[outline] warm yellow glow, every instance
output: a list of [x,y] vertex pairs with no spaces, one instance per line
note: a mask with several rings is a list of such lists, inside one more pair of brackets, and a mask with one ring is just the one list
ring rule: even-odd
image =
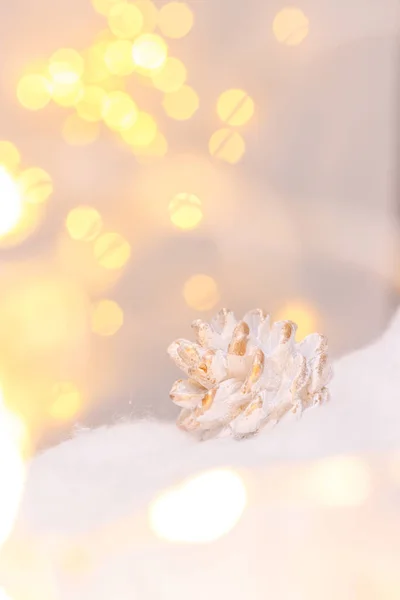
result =
[[281,10],[276,16],[273,23],[273,32],[278,42],[291,46],[299,45],[307,36],[309,32],[309,21],[303,11],[295,7],[288,7]]
[[154,85],[157,89],[166,93],[169,93],[177,91],[182,87],[186,80],[187,76],[187,71],[185,65],[179,59],[172,57],[168,57],[166,61],[162,67],[154,72],[151,77]]
[[98,123],[85,121],[78,114],[73,114],[68,116],[64,122],[62,129],[62,135],[64,140],[70,145],[79,146],[88,145],[94,142],[98,139],[100,132],[100,127]]
[[168,116],[177,120],[185,120],[190,119],[197,110],[199,106],[199,97],[193,88],[185,84],[178,91],[166,94],[164,95],[163,105],[164,109]]
[[110,73],[125,76],[131,74],[135,68],[132,55],[132,43],[127,40],[116,40],[108,45],[104,58],[107,67]]
[[200,200],[196,195],[187,193],[178,193],[171,201],[169,205],[170,218],[173,224],[178,228],[186,230],[194,229],[201,221],[203,217]]
[[253,115],[254,111],[254,103],[244,90],[236,89],[230,89],[221,94],[218,100],[217,107],[217,112],[221,120],[227,124],[233,126],[241,126],[248,122]]
[[133,3],[140,9],[144,20],[142,29],[144,33],[149,33],[153,32],[156,28],[158,19],[158,12],[157,8],[155,4],[149,0],[137,0]]
[[235,164],[239,162],[243,156],[246,148],[244,140],[239,133],[228,128],[223,128],[216,131],[211,137],[209,143],[209,150],[211,155],[230,164]]
[[51,56],[48,69],[53,81],[58,84],[67,85],[75,84],[76,82],[80,80],[84,70],[84,61],[80,54],[75,49],[60,49]]
[[10,596],[8,595],[4,589],[5,588],[0,588],[0,600],[12,600]]
[[158,159],[163,157],[167,154],[168,150],[168,143],[166,139],[162,133],[158,129],[156,135],[152,142],[147,146],[138,146],[132,147],[134,153],[137,160],[140,164],[146,164],[151,163],[154,159]]
[[52,418],[58,421],[67,421],[75,417],[80,411],[83,405],[83,400],[82,395],[75,384],[71,382],[60,382],[53,387],[53,396],[54,400],[49,409],[49,413]]
[[192,27],[193,26],[194,18],[193,12],[185,2],[169,2],[160,8],[158,20],[158,25],[161,31],[166,37],[175,38],[181,38],[188,34]]
[[164,492],[150,505],[149,514],[149,520],[152,531],[159,537],[171,542],[202,543],[207,543],[217,540],[231,531],[238,523],[246,507],[247,501],[247,494],[245,485],[239,474],[230,469],[219,469],[200,474],[187,480],[181,485]]
[[92,0],[92,4],[95,10],[99,13],[105,16],[107,16],[109,13],[112,7],[120,3],[122,1],[120,0]]
[[367,500],[372,490],[372,484],[370,471],[367,464],[361,458],[341,456],[333,458],[325,459],[310,467],[309,472],[304,479],[307,495],[314,501],[324,506],[335,507],[339,507],[360,506]]
[[19,152],[15,145],[8,141],[2,140],[0,142],[0,167],[2,167],[7,171],[11,173],[15,172],[19,165],[21,160],[21,157]]
[[132,39],[140,33],[143,27],[144,21],[142,13],[138,7],[131,3],[125,2],[121,2],[114,5],[110,10],[108,14],[108,21],[110,29],[116,37],[128,39]]
[[85,73],[84,77],[86,82],[91,83],[101,83],[109,77],[109,71],[105,63],[105,54],[109,45],[109,41],[100,41],[84,53],[85,65]]
[[124,319],[123,311],[117,303],[111,300],[100,300],[93,308],[91,318],[91,323],[92,331],[97,334],[103,336],[112,336],[122,327]]
[[103,226],[102,218],[99,212],[95,208],[88,206],[80,206],[71,210],[68,215],[66,221],[66,227],[69,234],[72,239],[82,241],[92,241],[98,237],[102,230]]
[[103,103],[106,97],[106,93],[100,86],[91,85],[84,88],[82,96],[76,106],[77,112],[81,118],[87,121],[92,122],[100,121],[102,118]]
[[76,105],[80,100],[83,96],[84,90],[81,80],[77,80],[76,82],[68,84],[58,83],[54,82],[52,88],[52,97],[54,102],[63,107],[68,107]]
[[23,209],[21,196],[17,186],[9,173],[4,168],[0,166],[0,237],[4,236],[14,229],[21,217]]
[[132,54],[134,63],[139,67],[149,70],[157,69],[161,67],[164,63],[166,61],[168,48],[164,40],[158,34],[143,34],[136,39],[133,44]]
[[30,204],[41,204],[47,201],[53,191],[53,184],[50,175],[44,170],[40,168],[30,168],[21,173],[18,179],[18,186],[24,201]]
[[297,300],[286,305],[279,311],[275,317],[275,320],[279,321],[284,320],[290,320],[296,323],[298,327],[296,334],[296,339],[300,340],[311,333],[315,332],[318,328],[318,316],[315,310],[303,302]]
[[116,270],[123,268],[130,258],[131,250],[129,243],[123,236],[117,233],[104,233],[95,240],[94,247],[94,255],[100,265],[105,269]]
[[22,77],[18,83],[17,92],[17,96],[20,103],[24,108],[35,111],[43,108],[50,102],[52,95],[52,85],[46,77],[38,74],[29,74]]
[[154,119],[150,114],[143,112],[138,112],[138,118],[131,128],[125,131],[121,132],[123,139],[130,145],[138,147],[145,147],[150,145],[156,137],[157,133],[157,125]]
[[191,277],[185,282],[183,290],[183,295],[186,302],[190,307],[200,311],[207,311],[213,308],[220,301],[220,296],[217,284],[213,278],[204,274],[196,274]]
[[117,131],[121,131],[130,129],[137,119],[138,115],[138,110],[135,104],[127,93],[116,91],[107,95],[103,105],[103,117],[106,124],[112,129]]

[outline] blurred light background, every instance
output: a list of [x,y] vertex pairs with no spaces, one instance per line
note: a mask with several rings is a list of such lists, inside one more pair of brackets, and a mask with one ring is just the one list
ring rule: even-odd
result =
[[300,337],[316,329],[328,335],[332,354],[336,357],[372,340],[384,327],[398,302],[397,144],[398,0],[304,0],[290,6],[280,0],[157,1],[145,0],[4,0],[1,7],[0,128],[0,382],[6,404],[25,426],[26,446],[41,447],[68,436],[77,422],[87,427],[143,414],[170,420],[177,414],[167,395],[176,374],[164,351],[172,338],[190,335],[190,322],[199,316],[207,318],[224,305],[240,312],[262,305],[277,319],[290,318],[298,322]]

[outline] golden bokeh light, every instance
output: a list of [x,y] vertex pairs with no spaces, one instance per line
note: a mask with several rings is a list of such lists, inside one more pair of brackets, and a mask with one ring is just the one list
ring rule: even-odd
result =
[[307,36],[309,32],[309,21],[303,11],[295,7],[286,7],[277,14],[273,22],[273,32],[278,42],[291,46],[299,45]]
[[81,118],[78,114],[73,114],[68,116],[64,122],[62,129],[62,135],[64,140],[69,144],[75,146],[81,146],[88,145],[95,142],[98,138],[100,133],[100,127],[98,122],[90,122]]
[[17,97],[21,105],[25,108],[35,111],[42,109],[49,103],[52,97],[53,87],[50,81],[42,75],[38,74],[27,74],[20,79],[17,88]]
[[364,504],[372,491],[372,483],[370,470],[368,466],[362,459],[355,457],[350,457],[341,456],[322,460],[310,468],[304,480],[306,491],[311,500],[315,501],[319,505],[331,507],[355,507]]
[[126,2],[120,2],[111,7],[108,13],[108,21],[110,29],[116,37],[126,39],[132,39],[140,33],[143,27],[144,21],[142,13],[138,7],[134,4]]
[[105,62],[105,55],[109,45],[110,41],[102,41],[95,44],[84,53],[85,67],[85,73],[84,78],[87,83],[101,83],[109,77],[109,70]]
[[49,414],[54,420],[63,422],[64,421],[68,421],[75,417],[81,410],[84,404],[82,395],[77,386],[71,382],[62,382],[55,384],[52,391],[53,401],[49,408]]
[[155,160],[162,158],[167,154],[168,150],[168,143],[166,139],[162,133],[158,129],[156,135],[152,142],[147,146],[138,146],[132,147],[132,149],[138,162],[145,165],[150,163]]
[[180,89],[175,92],[165,94],[163,101],[163,106],[166,113],[170,117],[177,120],[185,120],[190,119],[199,108],[199,97],[193,88],[185,84]]
[[163,65],[167,58],[168,49],[166,43],[160,35],[147,33],[139,36],[133,43],[132,54],[134,64],[144,69],[149,70],[158,69]]
[[0,140],[0,167],[3,167],[7,172],[14,173],[20,164],[21,158],[20,154],[18,150],[15,145],[10,142],[5,140]]
[[144,20],[142,29],[144,33],[151,33],[156,29],[158,20],[158,10],[155,4],[150,0],[136,0],[134,3],[139,9],[141,12]]
[[99,86],[92,85],[88,86],[85,86],[83,90],[82,96],[76,106],[77,114],[83,119],[90,122],[100,121],[102,117],[103,104],[106,97],[106,92]]
[[222,93],[219,98],[217,104],[217,111],[218,115],[223,122],[231,126],[241,126],[248,122],[254,114],[254,103],[253,101],[244,90],[236,89],[231,89]]
[[275,321],[290,320],[297,324],[298,328],[296,334],[296,339],[300,340],[317,330],[319,326],[319,319],[316,310],[301,300],[291,302],[281,308],[275,316]]
[[230,164],[235,164],[239,162],[245,153],[246,148],[245,141],[239,133],[228,128],[223,128],[216,131],[211,137],[209,143],[209,150],[211,155]]
[[54,82],[52,86],[52,98],[54,102],[60,106],[64,107],[68,107],[75,106],[80,100],[84,92],[84,88],[81,80],[76,80],[78,81],[68,84],[64,83],[60,83]]
[[48,70],[54,83],[64,85],[69,85],[77,83],[80,79],[84,71],[84,61],[81,55],[74,49],[65,48],[57,51],[50,57]]
[[203,274],[197,274],[190,277],[185,283],[183,289],[183,295],[186,302],[193,309],[201,311],[207,311],[212,309],[220,301],[220,295],[216,281],[210,276]]
[[165,93],[169,93],[178,91],[182,87],[186,80],[187,76],[187,71],[185,66],[180,59],[172,57],[168,57],[163,66],[151,74],[152,81],[155,87],[159,90]]
[[138,118],[138,110],[136,105],[128,94],[118,91],[108,93],[104,101],[102,114],[105,122],[111,129],[118,131],[129,130]]
[[163,5],[159,11],[158,21],[158,25],[164,36],[171,38],[181,38],[187,35],[193,26],[194,20],[194,16],[192,11],[186,2],[170,2]]
[[177,227],[184,230],[190,230],[195,228],[201,221],[203,217],[201,200],[196,195],[187,193],[179,193],[170,201],[169,208],[170,218],[173,224]]
[[24,201],[30,204],[41,204],[47,201],[50,196],[53,192],[53,185],[51,177],[44,169],[38,168],[29,168],[22,172],[19,176],[17,181],[20,192]]
[[128,261],[131,255],[131,248],[129,242],[121,235],[117,233],[109,232],[101,235],[97,238],[94,244],[94,255],[99,265],[106,269],[115,270],[122,269]]
[[92,4],[94,9],[100,14],[104,16],[108,16],[109,13],[112,8],[116,5],[121,3],[121,0],[92,0]]
[[4,168],[0,166],[0,238],[10,233],[17,225],[22,215],[23,209],[21,195],[15,182],[9,173]]
[[137,147],[145,147],[150,145],[155,140],[157,133],[157,123],[151,115],[142,111],[138,113],[137,119],[130,129],[121,132],[123,139],[130,145]]
[[194,476],[181,484],[160,494],[150,506],[149,511],[149,521],[152,531],[160,538],[170,542],[191,543],[207,543],[217,540],[231,531],[238,523],[247,505],[247,491],[243,480],[238,473],[230,469],[218,469]]
[[110,73],[123,76],[131,74],[135,68],[132,55],[132,43],[127,40],[116,40],[108,45],[104,58],[105,63]]
[[69,234],[72,239],[86,242],[95,240],[101,232],[103,227],[103,223],[101,215],[95,208],[88,206],[78,206],[70,211],[66,219],[66,228]]
[[119,331],[123,324],[124,320],[124,314],[122,309],[115,301],[104,299],[96,303],[92,309],[91,320],[91,327],[93,332],[102,336],[112,336]]

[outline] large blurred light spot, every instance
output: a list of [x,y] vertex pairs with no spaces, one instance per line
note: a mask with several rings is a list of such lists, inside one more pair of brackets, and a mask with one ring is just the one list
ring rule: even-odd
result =
[[157,536],[170,542],[207,543],[214,541],[229,533],[238,523],[245,509],[247,502],[246,487],[241,477],[235,471],[228,469],[219,469],[200,474],[187,480],[181,485],[161,493],[150,506],[149,513],[150,527]]
[[78,114],[72,114],[67,117],[62,128],[62,135],[64,139],[69,145],[80,146],[88,145],[94,142],[98,139],[100,132],[100,127],[98,123],[94,122],[89,122],[83,119]]
[[110,300],[100,300],[93,308],[91,318],[91,323],[92,331],[97,334],[103,336],[112,336],[122,327],[124,319],[123,309],[114,301]]
[[15,182],[9,173],[0,165],[0,237],[4,236],[14,229],[21,217],[23,209],[21,195]]
[[276,16],[273,23],[273,32],[278,42],[291,46],[299,45],[307,36],[309,32],[309,21],[303,11],[295,7],[288,7],[281,10]]
[[37,74],[29,74],[22,77],[18,83],[17,92],[17,96],[19,101],[22,106],[30,110],[34,110],[35,111],[43,108],[50,102],[52,95],[52,85],[48,79],[41,75]]
[[85,81],[89,83],[101,83],[109,77],[109,70],[105,62],[105,55],[109,45],[109,41],[103,41],[97,43],[86,51],[84,54],[85,64]]
[[123,268],[130,258],[131,250],[129,243],[121,234],[109,232],[111,233],[105,233],[96,239],[94,246],[94,255],[99,264],[105,269],[116,270]]
[[15,145],[10,142],[5,140],[0,140],[0,167],[2,167],[7,171],[12,173],[15,172],[19,165],[21,160],[21,157],[19,152]]
[[132,147],[132,149],[138,162],[141,164],[148,164],[154,161],[163,157],[167,154],[168,150],[168,143],[166,139],[162,133],[158,129],[156,135],[152,142],[147,146],[138,146]]
[[134,3],[139,9],[141,11],[143,18],[143,25],[142,29],[144,33],[150,33],[154,31],[157,27],[158,15],[158,10],[155,4],[149,0],[136,0]]
[[179,59],[172,57],[168,57],[166,61],[162,67],[154,72],[151,77],[154,85],[157,89],[166,93],[174,92],[180,89],[186,81],[187,75],[187,71],[185,65]]
[[92,0],[92,4],[95,10],[99,13],[105,16],[107,16],[114,5],[120,4],[121,0]]
[[68,421],[76,416],[82,408],[83,404],[82,394],[74,383],[70,382],[60,382],[53,387],[52,394],[54,399],[49,409],[49,413],[52,418],[58,421]]
[[106,93],[103,88],[93,85],[84,87],[82,96],[76,106],[77,112],[81,118],[87,121],[92,122],[100,121],[102,118],[103,103],[106,97]]
[[150,114],[143,112],[138,112],[138,118],[131,128],[125,131],[121,132],[123,139],[130,145],[138,147],[145,147],[150,145],[155,139],[157,132],[157,125],[155,120]]
[[368,465],[360,458],[343,456],[321,460],[316,465],[309,467],[309,471],[304,479],[307,495],[314,501],[324,506],[333,507],[352,507],[359,506],[365,503],[372,491],[372,485],[371,474]]
[[136,65],[147,70],[151,70],[160,68],[166,60],[167,56],[167,45],[163,39],[157,34],[143,34],[134,41],[132,51],[133,60]]
[[75,49],[61,49],[55,52],[51,57],[49,61],[49,72],[52,78],[53,82],[64,85],[75,84],[82,76],[84,69],[84,61],[80,54]]
[[177,120],[185,120],[190,119],[199,107],[199,97],[192,87],[184,84],[180,89],[175,92],[165,94],[163,101],[163,107],[168,116]]
[[202,311],[207,311],[214,307],[220,300],[220,295],[216,281],[210,276],[203,274],[196,274],[191,277],[185,282],[183,290],[183,295],[186,302],[191,308]]
[[254,101],[249,97],[245,91],[238,89],[232,89],[226,91],[220,95],[217,105],[217,112],[221,120],[227,124],[233,126],[241,126],[248,122],[253,115],[254,111]]
[[187,193],[178,193],[171,201],[169,205],[170,218],[173,224],[178,228],[186,230],[194,229],[201,221],[203,217],[200,200],[196,195]]
[[127,40],[116,40],[108,45],[104,58],[105,62],[110,73],[126,76],[130,74],[134,71],[135,67],[132,56],[132,43]]
[[303,302],[299,301],[295,301],[284,306],[277,314],[275,318],[277,321],[286,320],[290,320],[297,324],[298,328],[296,334],[296,339],[299,340],[312,333],[318,328],[318,316],[315,309]]
[[223,128],[216,131],[211,137],[209,143],[209,150],[211,155],[230,164],[235,164],[239,162],[243,156],[246,148],[245,141],[239,133],[228,128]]
[[181,38],[188,34],[193,25],[194,19],[193,12],[185,2],[171,2],[162,6],[159,12],[158,25],[163,35],[172,38]]
[[71,83],[60,83],[54,82],[52,88],[52,97],[54,102],[60,106],[65,107],[75,106],[79,102],[83,95],[84,91],[83,85],[80,79],[75,82]]
[[12,598],[8,595],[4,589],[5,588],[0,588],[0,600],[12,600]]
[[44,169],[38,168],[29,168],[21,173],[18,178],[18,186],[24,201],[30,204],[41,204],[47,201],[53,191],[53,185],[51,177]]
[[102,219],[100,213],[95,208],[88,206],[80,206],[71,210],[68,215],[66,221],[66,227],[69,234],[72,239],[82,241],[92,241],[101,233],[103,225]]
[[128,130],[134,124],[138,117],[138,110],[135,104],[129,95],[123,92],[115,91],[107,95],[104,101],[103,108],[103,118],[106,124],[112,129],[118,131]]
[[110,29],[116,37],[128,39],[132,39],[141,32],[144,22],[142,13],[138,7],[131,3],[125,2],[120,2],[111,8],[108,14],[108,21]]

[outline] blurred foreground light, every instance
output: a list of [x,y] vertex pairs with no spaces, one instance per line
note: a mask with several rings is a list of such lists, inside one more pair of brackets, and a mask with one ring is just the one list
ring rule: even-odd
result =
[[143,34],[134,41],[132,51],[133,61],[137,66],[147,70],[159,69],[164,63],[166,61],[168,48],[166,43],[158,34]]
[[199,107],[199,97],[193,88],[185,84],[178,91],[166,94],[165,95],[163,101],[163,106],[167,115],[172,118],[178,120],[185,120],[190,119]]
[[143,29],[142,27],[144,33],[151,33],[156,29],[158,20],[158,10],[155,4],[150,0],[136,0],[134,3],[139,9],[141,11],[143,18]]
[[239,133],[228,128],[223,128],[216,131],[211,137],[209,143],[209,150],[211,155],[230,164],[235,164],[239,162],[245,153],[246,148],[245,141]]
[[309,21],[303,11],[295,7],[288,7],[281,10],[276,16],[273,22],[273,32],[278,42],[291,46],[299,45],[307,36],[309,32]]
[[127,240],[121,234],[109,232],[111,233],[105,233],[99,236],[94,243],[94,255],[98,263],[105,269],[116,270],[122,269],[128,261],[131,255],[131,249]]
[[44,108],[51,100],[53,90],[52,85],[48,79],[41,75],[37,74],[29,74],[22,77],[18,83],[17,92],[17,97],[21,105],[25,108],[35,111]]
[[124,319],[123,311],[117,303],[111,300],[102,300],[94,305],[91,317],[91,323],[92,331],[97,334],[103,336],[113,336],[122,327]]
[[4,589],[5,588],[0,588],[0,600],[12,600],[12,598],[8,595]]
[[100,121],[102,118],[103,103],[106,97],[106,92],[99,86],[92,85],[84,87],[82,95],[79,101],[76,105],[76,109],[79,116],[87,121],[92,122]]
[[167,154],[168,150],[168,143],[166,139],[162,133],[158,129],[156,135],[152,142],[147,146],[138,146],[132,147],[132,149],[138,162],[141,164],[148,164],[154,161],[163,157]]
[[220,301],[220,295],[216,281],[210,276],[203,274],[196,274],[191,277],[185,282],[183,290],[183,295],[186,302],[193,309],[201,311],[207,311],[213,308]]
[[19,165],[21,160],[21,157],[19,152],[15,145],[10,142],[5,140],[0,140],[0,167],[2,167],[7,171],[12,173],[15,172]]
[[103,225],[102,219],[100,213],[95,208],[88,206],[80,206],[71,210],[68,215],[66,221],[66,227],[69,234],[72,239],[86,242],[93,241],[101,233]]
[[63,139],[69,144],[75,146],[81,146],[88,145],[95,142],[98,138],[100,133],[100,127],[98,123],[94,122],[90,122],[81,118],[78,114],[72,114],[67,117],[63,125],[62,132]]
[[109,71],[105,63],[105,54],[108,48],[109,43],[107,40],[96,44],[90,48],[84,53],[85,67],[85,74],[84,78],[87,83],[100,83],[109,77]]
[[132,39],[140,33],[143,27],[144,21],[142,13],[138,7],[131,3],[125,2],[120,2],[112,6],[108,14],[108,21],[110,29],[116,37],[128,39]]
[[47,201],[53,191],[53,184],[50,175],[44,170],[40,168],[29,168],[21,173],[18,178],[18,186],[24,201],[30,204],[41,204]]
[[119,91],[115,91],[107,95],[103,105],[103,117],[106,124],[112,129],[118,131],[128,130],[135,122],[138,116],[138,110],[135,104],[128,94]]
[[132,56],[132,43],[127,40],[116,40],[108,45],[107,49],[104,56],[105,63],[110,73],[123,76],[129,75],[134,71],[135,67]]
[[221,469],[203,473],[186,481],[181,485],[164,492],[151,504],[149,511],[150,528],[159,537],[170,542],[193,543],[208,543],[216,540],[229,533],[239,521],[245,509],[247,502],[246,487],[241,477],[235,471],[227,469]]
[[52,391],[53,401],[49,409],[49,415],[54,419],[61,422],[70,420],[78,414],[82,408],[83,404],[83,400],[82,395],[75,384],[71,382],[60,382],[54,386]]
[[169,56],[163,66],[152,74],[151,78],[153,83],[156,88],[165,93],[169,93],[177,91],[182,87],[186,80],[187,76],[187,71],[185,65],[179,59]]
[[181,38],[187,35],[193,26],[194,19],[193,12],[185,2],[170,2],[162,6],[159,12],[158,21],[158,25],[161,31],[166,37],[175,38]]
[[241,126],[248,122],[253,115],[254,111],[254,101],[249,97],[245,91],[238,89],[232,89],[226,91],[220,95],[217,105],[217,112],[221,120],[227,124],[233,126]]
[[13,179],[5,169],[0,166],[0,237],[4,236],[14,229],[21,217],[23,209],[21,196],[17,186]]
[[201,221],[203,217],[201,201],[196,195],[187,193],[178,193],[171,201],[169,205],[170,218],[173,224],[180,229],[189,230],[194,229]]
[[54,83],[65,85],[70,85],[75,83],[80,80],[84,70],[84,61],[80,54],[76,50],[67,48],[65,49],[61,49],[55,52],[51,57],[49,61],[49,67],[48,69]]
[[112,8],[114,6],[121,3],[121,0],[92,0],[92,4],[95,10],[99,13],[105,16],[107,16]]
[[298,341],[302,339],[306,336],[316,331],[318,327],[318,315],[314,309],[303,302],[299,301],[295,301],[284,306],[277,314],[275,318],[276,321],[286,320],[290,320],[297,324],[298,328],[296,334],[296,338]]
[[137,119],[130,129],[121,132],[123,139],[130,145],[137,147],[145,147],[150,145],[155,139],[157,132],[157,125],[154,119],[150,114],[143,112],[139,112]]
[[84,91],[83,85],[80,79],[76,81],[71,83],[60,83],[54,82],[52,88],[52,98],[54,102],[60,106],[65,107],[75,106],[80,100],[83,95]]

